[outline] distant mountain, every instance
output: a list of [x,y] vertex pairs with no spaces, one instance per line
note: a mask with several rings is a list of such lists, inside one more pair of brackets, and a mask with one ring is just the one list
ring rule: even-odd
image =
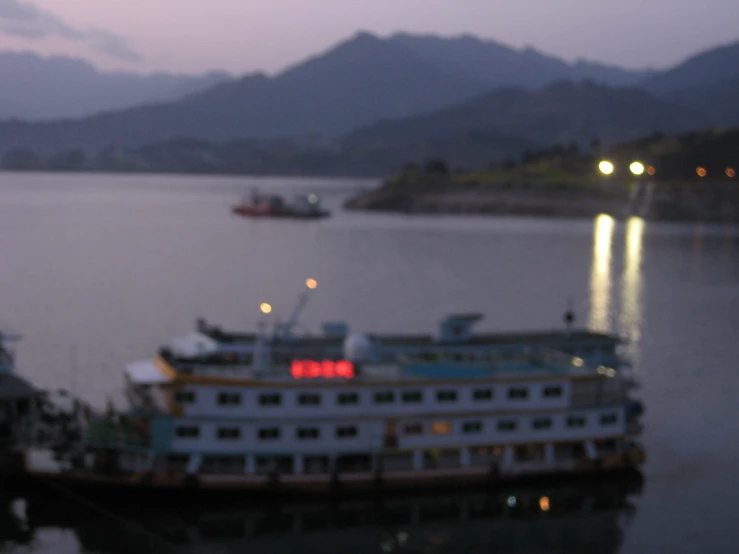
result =
[[684,89],[714,85],[718,84],[734,76],[739,76],[739,42],[708,50],[691,57],[671,69],[658,73],[643,81],[640,85],[647,90],[658,95],[668,95]]
[[413,35],[401,33],[391,37],[388,41],[406,47],[426,61],[442,67],[453,67],[462,74],[486,84],[488,89],[505,86],[511,86],[529,89],[536,89],[560,80],[588,80],[611,85],[631,85],[650,77],[654,73],[647,71],[631,71],[592,62],[580,61],[574,64],[570,64],[558,58],[541,53],[531,48],[517,50],[492,40],[483,40],[470,35],[466,35],[454,38],[443,38],[432,35]]
[[[0,124],[0,152],[19,147],[48,152],[64,144],[70,148],[97,149],[107,145],[130,146],[188,136],[205,140],[218,141],[239,137],[270,138],[308,134],[338,135],[383,118],[398,118],[459,103],[503,84],[528,88],[559,78],[579,78],[584,76],[615,82],[638,79],[641,75],[599,65],[582,63],[572,65],[531,50],[516,50],[499,44],[470,37],[447,39],[401,35],[382,39],[367,33],[360,33],[350,39],[273,77],[257,74],[221,83],[177,101],[153,103],[151,98],[142,101],[149,105],[104,113],[78,120],[30,124],[18,121]],[[71,88],[60,75],[56,86],[32,87],[36,95],[28,95],[26,102],[50,90],[58,90],[57,99],[48,103],[47,113],[60,110],[69,90],[77,90],[79,103],[90,108],[103,102],[123,101],[126,79],[121,76],[119,85],[109,88],[84,85],[83,75],[96,74],[90,67],[66,60],[69,75],[75,74]],[[148,81],[139,81],[137,86],[143,91],[152,78]],[[175,86],[171,76],[159,78]],[[39,101],[33,101],[37,113]]]
[[[574,141],[586,146],[593,137],[598,137],[602,144],[606,145],[659,131],[668,133],[684,131],[705,126],[705,117],[688,109],[654,97],[647,92],[634,88],[613,88],[586,82],[561,82],[537,91],[528,91],[512,88],[495,91],[455,106],[412,117],[382,122],[354,131],[342,139],[343,146],[353,149],[368,148],[407,151],[418,150],[420,145],[461,143],[466,137],[494,134],[516,139],[519,144],[527,143],[535,147]],[[438,149],[426,153],[445,157],[453,164],[461,163],[470,164],[472,160],[458,160],[446,150]],[[474,162],[481,164],[507,153],[504,149],[500,154],[493,151],[486,152],[487,160],[479,158]]]
[[16,118],[36,120],[82,117],[108,110],[121,109],[146,103],[176,100],[190,94],[202,91],[231,78],[227,73],[216,72],[198,76],[185,76],[166,74],[139,75],[132,73],[111,73],[99,72],[90,64],[82,60],[65,57],[43,57],[30,53],[0,52],[0,118]]

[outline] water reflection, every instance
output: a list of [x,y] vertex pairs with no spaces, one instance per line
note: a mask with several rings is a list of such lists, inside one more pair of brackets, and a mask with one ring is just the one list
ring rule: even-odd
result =
[[627,354],[635,366],[638,366],[639,356],[639,349],[643,326],[642,307],[642,291],[643,281],[641,271],[643,254],[642,250],[645,227],[645,221],[637,217],[632,217],[627,221],[626,228],[624,258],[624,267],[621,279],[621,311],[619,320],[620,334],[627,340],[626,348]]
[[[176,552],[263,553],[300,552],[346,552],[350,548],[352,553],[493,551],[497,552],[617,552],[623,542],[624,526],[635,514],[634,498],[641,493],[641,476],[634,476],[615,479],[499,488],[486,493],[474,491],[453,494],[349,500],[339,502],[236,504],[189,507],[175,506],[162,507],[122,506],[110,508],[113,512],[93,510],[87,505],[64,499],[37,498],[29,502],[25,524],[29,530],[22,540],[40,552],[60,552],[59,544],[46,546],[37,539],[50,529],[68,529],[74,533],[74,549],[99,553],[134,552],[138,554]],[[13,533],[0,534],[13,540]]]
[[612,249],[612,242],[615,225],[614,219],[610,216],[602,214],[594,220],[593,257],[590,281],[590,307],[589,328],[595,331],[610,332],[611,269]]

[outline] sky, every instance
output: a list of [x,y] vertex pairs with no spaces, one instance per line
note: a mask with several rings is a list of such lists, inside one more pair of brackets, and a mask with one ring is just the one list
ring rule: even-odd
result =
[[237,75],[260,70],[271,74],[326,49],[362,30],[385,36],[401,31],[446,36],[472,34],[520,48],[529,46],[572,62],[580,58],[633,68],[666,68],[699,51],[739,40],[739,0],[0,0],[0,50],[31,51],[44,55],[65,55],[87,59],[100,69],[151,72],[199,73],[210,70],[225,70]]

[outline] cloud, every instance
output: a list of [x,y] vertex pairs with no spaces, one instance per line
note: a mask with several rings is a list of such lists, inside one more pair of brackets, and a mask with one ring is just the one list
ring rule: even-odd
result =
[[31,3],[18,0],[0,0],[0,33],[27,39],[41,39],[49,37],[57,37],[86,44],[91,48],[99,52],[115,58],[127,61],[137,61],[141,59],[140,55],[129,47],[125,38],[103,30],[95,29],[89,29],[85,30],[74,28],[55,15],[40,9]]

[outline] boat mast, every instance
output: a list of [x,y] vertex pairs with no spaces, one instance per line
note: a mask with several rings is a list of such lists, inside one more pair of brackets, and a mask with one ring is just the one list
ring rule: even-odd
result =
[[307,303],[309,297],[310,291],[317,288],[317,280],[310,278],[305,281],[306,288],[300,296],[296,305],[292,313],[286,322],[280,326],[278,331],[281,339],[288,339],[293,328],[297,324],[298,318]]

